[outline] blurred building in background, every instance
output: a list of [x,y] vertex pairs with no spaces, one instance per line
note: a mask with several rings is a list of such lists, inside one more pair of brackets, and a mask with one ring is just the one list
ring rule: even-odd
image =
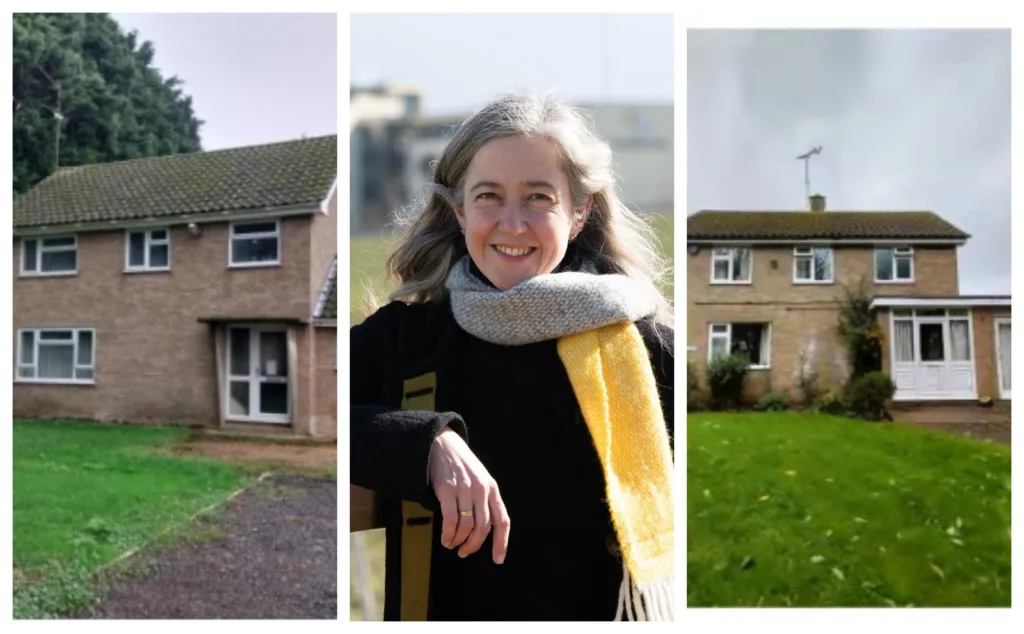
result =
[[[432,162],[438,158],[457,127],[471,112],[449,117],[426,117],[421,114],[422,91],[414,86],[388,84],[379,86],[351,88],[350,233],[355,234],[378,231],[388,223],[394,210],[411,204],[423,195],[426,186],[432,179]],[[611,145],[623,200],[629,207],[650,213],[672,214],[674,205],[673,156],[674,118],[672,104],[595,104],[579,104],[592,116],[598,134]]]

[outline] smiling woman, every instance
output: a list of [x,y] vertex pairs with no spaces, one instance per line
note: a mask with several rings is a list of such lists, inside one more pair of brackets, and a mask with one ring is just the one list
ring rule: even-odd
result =
[[[388,272],[396,284],[390,302],[351,330],[351,483],[378,493],[387,531],[385,620],[671,620],[673,616],[673,352],[672,307],[658,289],[665,267],[650,226],[618,201],[610,147],[596,136],[581,113],[563,102],[533,96],[509,96],[493,101],[464,122],[438,160],[425,204],[400,220],[408,227],[388,259]],[[566,540],[551,537],[564,526],[572,531]]]

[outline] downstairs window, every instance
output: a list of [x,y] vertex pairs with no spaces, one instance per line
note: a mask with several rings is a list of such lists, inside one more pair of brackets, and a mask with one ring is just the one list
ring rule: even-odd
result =
[[94,380],[94,330],[83,328],[28,328],[19,330],[18,355],[18,380],[27,382],[78,383],[92,384]]
[[740,353],[746,354],[750,358],[751,369],[769,368],[770,339],[770,324],[764,323],[718,323],[710,325],[709,344],[709,361],[721,356]]

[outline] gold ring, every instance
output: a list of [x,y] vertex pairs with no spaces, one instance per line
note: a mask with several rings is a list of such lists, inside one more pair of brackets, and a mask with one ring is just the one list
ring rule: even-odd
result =
[[460,511],[459,514],[462,517],[473,517],[473,514],[474,515],[472,511]]

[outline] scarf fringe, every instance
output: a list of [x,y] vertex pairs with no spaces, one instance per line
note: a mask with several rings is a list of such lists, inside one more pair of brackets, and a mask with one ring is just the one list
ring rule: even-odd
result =
[[620,588],[617,611],[614,620],[620,622],[625,614],[627,621],[674,621],[674,575],[670,575],[646,584],[638,586],[634,583],[624,559],[623,564],[623,579]]

